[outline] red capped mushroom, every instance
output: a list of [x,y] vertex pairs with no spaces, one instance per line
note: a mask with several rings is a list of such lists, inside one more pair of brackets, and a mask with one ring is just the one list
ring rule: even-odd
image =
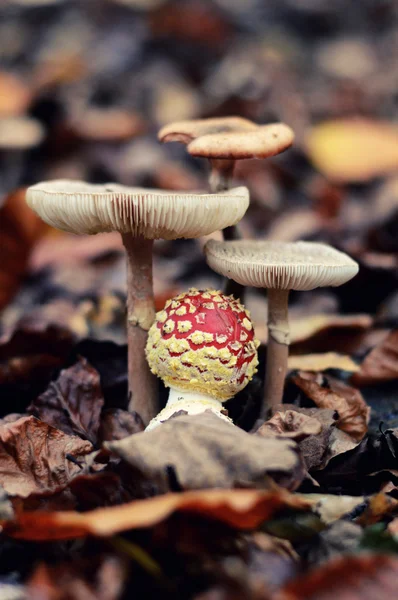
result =
[[229,420],[222,408],[222,402],[227,400],[244,388],[254,375],[258,364],[257,353],[258,342],[255,338],[253,325],[248,312],[240,302],[215,290],[199,291],[193,288],[167,301],[164,310],[157,313],[155,321],[149,332],[146,350],[147,359],[152,372],[161,378],[166,386],[170,387],[170,393],[167,405],[151,422],[147,428],[152,429],[179,411],[195,414],[210,410],[222,418]]

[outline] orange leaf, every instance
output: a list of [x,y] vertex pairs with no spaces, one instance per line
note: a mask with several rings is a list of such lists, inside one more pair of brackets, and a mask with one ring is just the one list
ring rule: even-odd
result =
[[398,168],[398,127],[392,123],[362,119],[342,119],[322,123],[311,129],[307,138],[307,147],[310,158],[316,168],[332,181],[345,183],[366,181],[393,171]]
[[164,495],[144,500],[135,501],[127,504],[99,509],[84,513],[72,512],[57,512],[49,513],[31,512],[23,513],[13,522],[4,523],[4,531],[12,537],[30,540],[54,540],[78,538],[90,535],[104,537],[132,529],[151,527],[161,522],[177,511],[205,516],[222,522],[238,529],[252,529],[273,515],[279,510],[289,508],[302,510],[311,507],[308,502],[282,489],[271,492],[237,489],[227,490],[213,489]]
[[345,556],[325,564],[306,575],[294,580],[274,596],[274,600],[334,600],[339,597],[345,600],[389,600],[395,597],[398,574],[398,558],[391,556],[373,554],[375,555],[351,556]]

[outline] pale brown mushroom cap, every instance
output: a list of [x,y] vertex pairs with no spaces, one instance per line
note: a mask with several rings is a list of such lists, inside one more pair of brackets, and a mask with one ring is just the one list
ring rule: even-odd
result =
[[359,268],[357,263],[347,255],[325,244],[306,242],[287,243],[272,241],[248,241],[244,240],[227,242],[222,242],[211,240],[205,245],[205,251],[208,264],[215,271],[243,285],[271,289],[298,290],[309,290],[319,287],[331,286],[335,287],[344,284],[357,274]]
[[237,223],[244,216],[249,204],[249,194],[247,188],[240,187],[214,194],[175,192],[128,187],[112,183],[101,185],[93,185],[78,181],[56,180],[37,184],[28,188],[26,197],[28,205],[47,223],[55,228],[77,234],[94,234],[102,232],[117,231],[151,239],[159,239],[196,238]]
[[187,148],[189,153],[193,156],[211,159],[230,159],[235,160],[255,158],[262,159],[276,155],[286,150],[292,145],[294,138],[294,133],[290,127],[282,123],[276,123],[274,124],[260,126],[252,130],[247,131],[218,133],[204,135],[196,139],[189,143]]
[[205,135],[232,132],[242,132],[256,130],[259,126],[250,120],[237,116],[231,116],[229,117],[220,117],[204,119],[188,120],[171,123],[163,127],[158,134],[158,139],[162,142],[180,142],[188,144],[193,140]]

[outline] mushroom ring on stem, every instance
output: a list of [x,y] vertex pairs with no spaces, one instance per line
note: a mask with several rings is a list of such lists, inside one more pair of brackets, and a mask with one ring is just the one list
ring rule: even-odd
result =
[[149,332],[146,350],[148,362],[153,373],[159,376],[170,389],[169,399],[166,406],[149,425],[147,429],[152,429],[180,411],[195,414],[209,410],[225,420],[230,420],[223,411],[222,402],[232,397],[246,386],[253,376],[258,365],[257,350],[259,343],[255,338],[253,325],[248,312],[240,302],[232,297],[224,296],[220,291],[212,290],[199,291],[193,288],[166,302],[165,309],[156,314],[156,319]]
[[347,255],[325,244],[306,242],[287,243],[272,241],[246,241],[220,242],[211,239],[205,246],[207,262],[213,270],[244,285],[268,289],[268,326],[269,334],[267,350],[267,363],[265,381],[265,397],[260,417],[265,419],[268,408],[273,408],[282,402],[284,383],[287,369],[288,351],[290,341],[288,315],[288,295],[290,290],[311,290],[318,287],[339,286],[345,283],[357,274],[359,268],[357,263]]
[[145,348],[148,331],[155,317],[152,277],[152,251],[154,239],[194,238],[209,234],[220,228],[236,223],[242,218],[249,204],[248,190],[243,187],[216,194],[189,193],[133,188],[115,184],[92,185],[77,181],[61,180],[39,183],[27,189],[27,203],[48,224],[58,229],[77,234],[91,234],[114,231],[120,231],[127,255],[127,301],[128,373],[129,393],[133,395],[129,408],[139,413],[145,424],[158,413],[157,383],[150,371],[145,358]]

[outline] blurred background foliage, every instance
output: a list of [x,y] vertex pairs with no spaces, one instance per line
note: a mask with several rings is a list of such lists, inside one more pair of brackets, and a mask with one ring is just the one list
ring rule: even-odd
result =
[[[336,298],[315,293],[315,308],[320,312],[365,312],[397,319],[398,181],[398,4],[393,0],[132,0],[2,0],[0,7],[0,244],[0,303],[4,308],[18,289],[18,303],[6,311],[3,324],[13,323],[22,310],[66,296],[88,302],[112,290],[111,308],[120,310],[125,287],[119,239],[112,234],[79,239],[49,231],[25,208],[23,187],[44,179],[71,178],[95,182],[116,181],[123,184],[187,190],[206,187],[207,163],[188,157],[182,144],[160,145],[155,138],[159,126],[174,120],[235,114],[263,123],[283,120],[297,133],[293,149],[269,161],[239,161],[235,176],[251,189],[251,205],[241,227],[246,236],[290,240],[303,239],[327,241],[352,254],[361,264],[361,275]],[[155,285],[159,307],[171,293],[189,285],[220,285],[220,281],[206,266],[197,241],[159,242],[155,259]],[[249,301],[255,314],[263,315],[263,298],[256,313],[256,294]]]

